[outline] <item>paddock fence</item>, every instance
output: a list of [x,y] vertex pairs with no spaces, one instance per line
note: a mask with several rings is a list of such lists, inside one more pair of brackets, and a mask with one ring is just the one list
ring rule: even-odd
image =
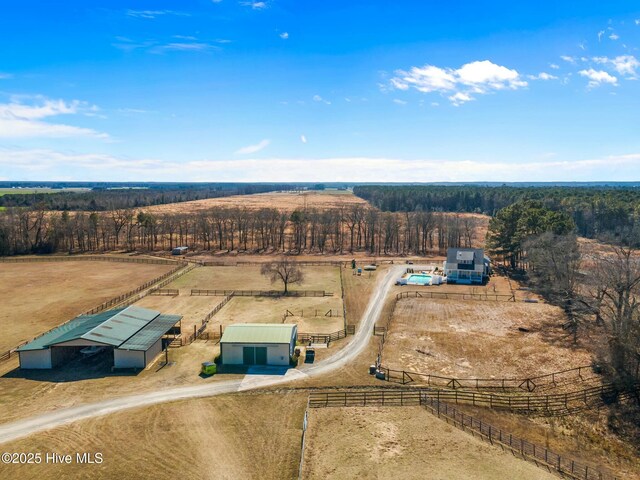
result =
[[533,392],[537,390],[567,385],[573,386],[593,380],[600,380],[600,376],[595,374],[591,365],[578,367],[557,372],[526,378],[458,378],[446,377],[430,374],[411,371],[392,369],[379,364],[378,371],[383,372],[386,381],[405,385],[409,385],[457,389],[520,391]]
[[269,290],[265,291],[257,290],[213,290],[191,289],[190,294],[192,296],[243,296],[266,297],[281,297],[285,296],[292,297],[318,297],[333,296],[334,294],[330,292],[315,290],[302,290],[290,291],[285,295],[282,291],[276,290]]
[[291,311],[292,310],[288,309],[283,314],[284,318],[291,316],[302,317],[327,317],[331,318],[336,317],[342,317],[342,312],[337,309],[331,309],[327,310],[321,309],[310,308],[306,309],[303,309]]
[[352,391],[324,391],[310,393],[310,406],[315,407],[342,406],[367,406],[372,405],[385,406],[421,404],[421,395],[427,395],[439,402],[445,402],[506,410],[526,414],[538,414],[548,416],[561,416],[625,399],[638,392],[639,384],[630,390],[622,390],[612,384],[608,384],[565,393],[536,395],[527,394],[515,395],[456,390],[446,390],[422,388],[410,389],[387,389]]
[[25,257],[0,257],[0,263],[27,263],[50,262],[83,261],[100,261],[120,263],[154,264],[157,265],[174,265],[178,263],[187,263],[183,261],[176,261],[165,259],[137,257],[120,257],[101,255],[80,255],[76,256],[72,255],[68,256],[53,255],[49,256]]
[[481,439],[510,451],[514,455],[523,458],[552,473],[557,473],[562,476],[577,480],[617,480],[617,477],[605,473],[595,468],[568,458],[539,445],[530,442],[464,413],[449,405],[438,401],[426,394],[422,399],[422,404],[428,411],[456,427]]
[[223,332],[221,327],[219,332],[212,332],[214,331],[205,332],[209,321],[230,301],[233,296],[229,295],[221,302],[212,309],[202,320],[199,327],[194,324],[194,332],[185,337],[184,335],[182,338],[182,344],[183,346],[191,343],[199,338],[205,340],[217,340],[221,338]]
[[150,290],[149,295],[154,296],[173,296],[171,297],[179,296],[180,291],[178,290],[180,289],[169,289],[155,288],[155,289]]
[[515,302],[515,294],[473,293],[451,292],[424,291],[409,291],[396,294],[396,301],[405,298],[418,298],[441,299],[471,300],[490,301]]

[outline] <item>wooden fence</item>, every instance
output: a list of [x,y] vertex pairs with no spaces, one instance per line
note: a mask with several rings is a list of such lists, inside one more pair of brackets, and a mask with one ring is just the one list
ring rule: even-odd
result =
[[204,336],[209,320],[216,314],[232,299],[232,295],[229,295],[220,303],[213,308],[203,319],[199,327],[194,326],[194,333],[186,336],[182,335],[182,345],[190,344],[198,338],[206,339],[206,340],[218,339],[221,337],[222,331],[218,332],[206,332],[206,338]]
[[350,334],[353,335],[355,332],[355,325],[347,325],[347,328],[331,333],[310,333],[298,332],[297,337],[298,341],[306,343],[324,343],[329,344],[330,342],[338,340],[344,338]]
[[310,406],[315,407],[340,406],[362,406],[375,405],[384,406],[420,404],[422,395],[428,396],[439,402],[445,402],[501,409],[522,413],[530,413],[541,414],[548,416],[559,416],[605,404],[614,403],[620,399],[628,397],[637,391],[640,385],[636,385],[634,390],[623,391],[611,384],[566,393],[539,395],[513,395],[454,390],[443,390],[422,388],[418,389],[389,389],[350,391],[323,391],[310,393]]
[[155,258],[133,257],[125,257],[89,255],[80,255],[76,256],[72,255],[66,256],[54,255],[34,257],[0,257],[0,263],[25,263],[48,262],[83,261],[101,261],[121,263],[155,264],[158,265],[174,265],[177,263],[186,263],[182,261],[178,262],[171,260]]
[[179,296],[180,291],[178,290],[180,289],[171,289],[153,288],[149,293],[149,295],[156,296]]
[[445,403],[441,403],[429,396],[423,396],[422,403],[426,409],[435,415],[456,427],[464,431],[510,451],[515,455],[532,462],[549,471],[558,473],[562,476],[578,480],[615,480],[616,477],[605,474],[595,468],[562,456],[546,448],[524,440],[480,420],[468,415]]
[[593,372],[592,366],[583,366],[528,378],[491,378],[487,379],[477,378],[454,378],[403,370],[396,370],[380,365],[377,369],[385,374],[385,380],[390,382],[415,385],[424,385],[430,387],[437,387],[455,389],[496,390],[506,391],[511,390],[523,390],[529,392],[546,387],[556,387],[560,385],[574,385],[579,382],[583,382],[601,378]]
[[406,292],[401,292],[396,295],[396,300],[399,300],[403,298],[419,298],[442,299],[472,300],[493,301],[515,302],[516,300],[514,294],[502,294],[480,293],[445,292],[429,291],[408,291]]
[[[196,267],[185,263],[180,263],[172,270],[146,283],[131,291],[113,298],[80,315],[89,315],[94,314],[114,306],[123,306],[138,301],[141,297],[135,295],[147,289],[158,282],[164,280],[165,284],[170,282],[181,275]],[[1,354],[0,355],[0,362],[10,359],[17,349],[26,344],[73,320],[74,319],[70,319],[53,328],[46,331],[30,340],[23,342],[15,347]],[[169,263],[173,265],[177,265],[174,261]],[[58,258],[68,258],[66,257],[55,257]],[[177,272],[179,274],[174,277]]]
[[[285,294],[281,291],[270,290],[266,291],[254,290],[213,290],[191,289],[191,296],[244,296],[267,297],[281,297]],[[333,296],[333,293],[323,291],[307,290],[298,290],[296,291],[289,291],[285,296],[294,297],[316,297]]]
[[292,311],[288,309],[284,312],[283,317],[284,318],[291,316],[304,317],[341,317],[341,311],[336,309],[329,309],[329,310],[309,308],[310,309],[302,309],[298,311]]

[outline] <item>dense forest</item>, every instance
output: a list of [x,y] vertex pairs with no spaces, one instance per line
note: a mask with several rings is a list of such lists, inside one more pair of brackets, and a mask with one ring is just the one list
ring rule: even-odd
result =
[[36,208],[9,208],[0,215],[0,255],[63,252],[94,252],[120,250],[141,250],[148,251],[167,250],[180,245],[209,251],[236,252],[337,253],[365,251],[375,255],[444,253],[448,247],[477,245],[484,238],[476,239],[481,221],[474,216],[427,212],[388,213],[361,204],[348,207],[325,210],[299,210],[292,213],[269,208],[257,210],[241,208],[216,207],[197,213],[180,213],[154,214],[141,210],[117,209],[106,212],[54,212]]
[[126,208],[138,208],[147,206],[237,195],[261,193],[294,188],[290,185],[258,184],[146,184],[142,187],[135,186],[113,187],[99,185],[92,185],[88,191],[64,191],[48,193],[11,193],[0,196],[0,207],[37,207],[41,209],[64,211],[102,211]]
[[500,210],[519,201],[532,200],[541,202],[545,207],[567,213],[572,218],[578,235],[590,238],[614,235],[640,227],[640,188],[631,186],[601,187],[534,186],[528,187],[506,186],[481,186],[477,185],[449,186],[358,186],[354,188],[354,193],[381,210],[393,212],[438,211],[482,213],[493,216]]

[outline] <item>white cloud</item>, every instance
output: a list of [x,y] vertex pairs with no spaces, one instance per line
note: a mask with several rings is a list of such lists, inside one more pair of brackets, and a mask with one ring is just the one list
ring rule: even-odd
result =
[[289,38],[289,34],[288,32],[284,32],[279,35],[281,39],[285,39],[285,40]]
[[168,51],[184,51],[199,52],[211,50],[219,50],[220,47],[213,45],[209,43],[197,42],[172,42],[162,45],[157,45],[149,51],[152,53],[160,53]]
[[563,55],[559,57],[564,61],[572,64],[576,64],[576,58],[571,56]]
[[307,143],[307,139],[305,135],[301,135],[300,138],[301,142],[305,144]]
[[170,15],[177,16],[190,16],[190,14],[182,12],[178,12],[171,10],[133,10],[129,9],[126,11],[126,15],[135,18],[154,19],[160,16]]
[[640,68],[640,61],[635,57],[631,55],[622,55],[614,58],[602,57],[594,57],[593,61],[600,64],[609,65],[617,72],[621,75],[636,78],[636,69]]
[[313,101],[326,104],[330,106],[331,102],[322,98],[320,95],[317,94],[312,97]]
[[239,149],[234,154],[241,155],[252,154],[261,151],[267,147],[270,143],[270,139],[264,139],[257,144],[246,146]]
[[603,35],[606,33],[605,30],[602,30],[597,33],[599,43],[601,40]]
[[[49,123],[42,120],[51,117],[80,114],[91,116],[96,114],[99,109],[95,106],[76,100],[69,102],[62,100],[53,100],[39,96],[35,97],[13,97],[9,104],[0,104],[0,138],[51,137],[61,137],[86,136],[107,139],[108,135],[91,129],[55,123]],[[35,100],[31,103],[21,103],[24,98]]]
[[502,161],[485,162],[472,160],[452,160],[433,158],[410,160],[380,157],[347,157],[311,159],[305,158],[282,158],[217,160],[198,160],[182,162],[124,158],[101,154],[65,153],[44,149],[20,150],[0,148],[0,164],[4,176],[25,179],[56,179],[73,171],[74,180],[126,180],[139,175],[150,181],[194,181],[297,182],[303,181],[404,182],[524,181],[591,181],[602,178],[604,170],[608,181],[624,181],[631,177],[640,177],[640,153],[574,161],[565,161],[547,157],[537,161],[522,162]]
[[635,22],[635,24],[640,26],[640,19],[636,19]]
[[544,80],[542,81],[553,80],[558,79],[558,77],[545,72],[542,72],[537,75],[529,75],[526,77],[532,80]]
[[393,102],[399,105],[407,105],[408,102],[405,101],[400,99],[393,99]]
[[554,63],[548,64],[550,65],[548,66],[552,69],[556,70],[560,68],[560,66]]
[[585,77],[589,79],[588,87],[593,88],[599,86],[603,84],[617,85],[617,78],[604,71],[600,70],[595,70],[591,68],[587,70],[582,70],[578,72],[580,75]]
[[390,87],[400,90],[406,90],[413,88],[424,93],[434,92],[447,93],[453,93],[448,98],[455,104],[459,105],[473,99],[472,94],[485,94],[495,91],[506,89],[517,89],[528,85],[516,70],[495,64],[487,60],[467,63],[458,69],[445,68],[429,65],[422,67],[413,67],[408,71],[398,70],[390,81]]
[[620,38],[618,34],[612,33],[613,34],[609,35],[609,39],[610,39],[614,41],[618,40]]
[[239,5],[250,7],[255,10],[261,10],[267,8],[267,3],[262,1],[243,1],[239,3],[241,4]]

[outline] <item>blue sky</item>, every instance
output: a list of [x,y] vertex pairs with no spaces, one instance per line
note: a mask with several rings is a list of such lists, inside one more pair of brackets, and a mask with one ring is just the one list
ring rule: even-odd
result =
[[237,1],[233,0],[133,1],[19,1],[3,7],[0,17],[0,180],[215,181],[539,181],[640,180],[640,7],[629,1],[505,2],[377,1]]

